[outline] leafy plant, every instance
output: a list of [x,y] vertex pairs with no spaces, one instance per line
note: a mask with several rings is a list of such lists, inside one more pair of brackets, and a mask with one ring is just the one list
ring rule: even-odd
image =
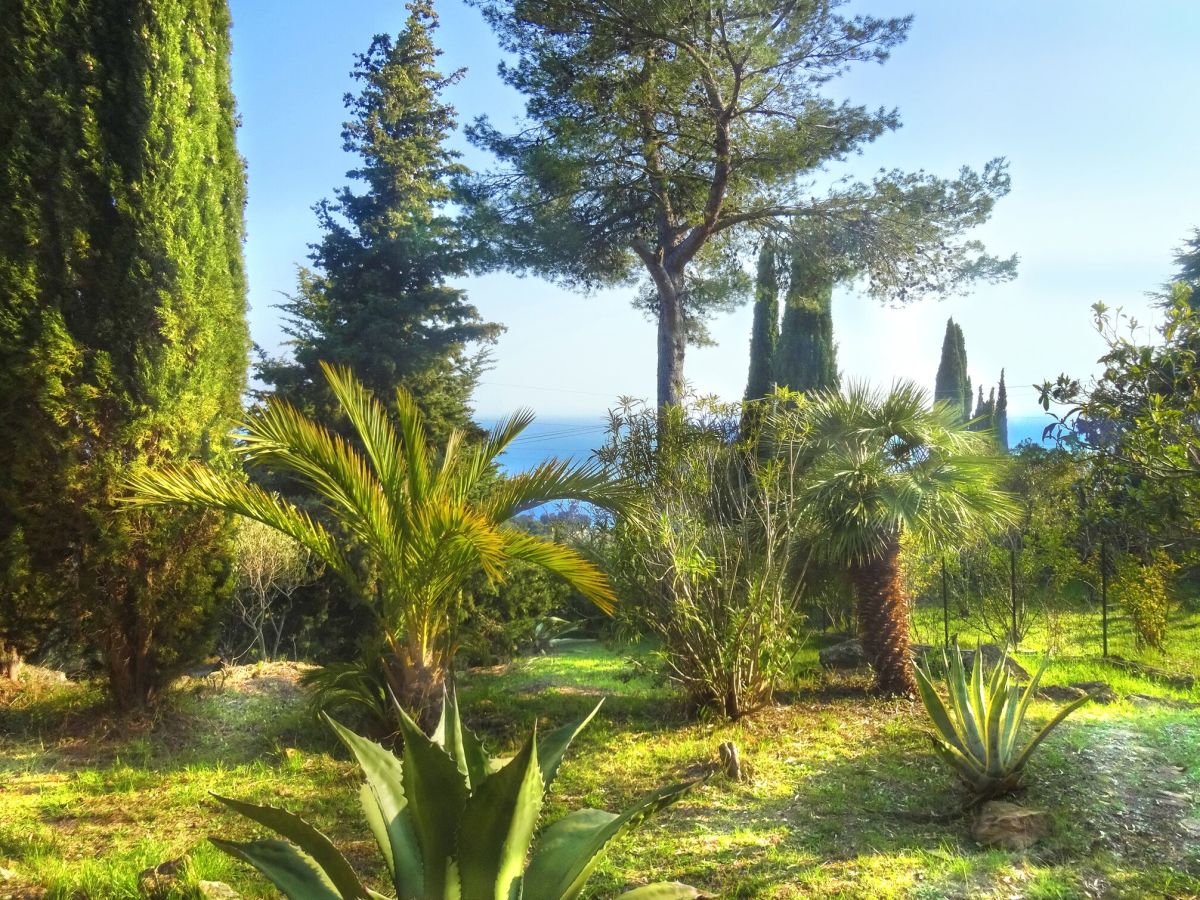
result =
[[935,750],[981,799],[1009,794],[1019,786],[1024,768],[1033,752],[1057,725],[1090,698],[1084,697],[1066,705],[1026,743],[1020,744],[1020,734],[1027,713],[1048,663],[1048,656],[1024,690],[1012,683],[1007,664],[1007,647],[992,672],[984,674],[981,651],[977,648],[969,679],[956,641],[952,653],[944,656],[947,675],[948,706],[939,696],[928,672],[920,666],[914,667],[921,698],[937,731],[932,737]]
[[353,443],[283,402],[272,400],[250,412],[236,434],[237,448],[246,463],[287,475],[320,499],[321,519],[237,477],[199,464],[162,467],[130,477],[131,506],[169,505],[223,510],[257,520],[292,537],[368,601],[383,634],[370,652],[382,651],[384,674],[392,691],[431,726],[454,648],[450,636],[466,583],[480,570],[492,581],[502,581],[513,561],[526,561],[557,575],[602,609],[610,609],[615,599],[605,575],[572,548],[513,527],[509,521],[522,512],[555,499],[577,499],[603,506],[619,505],[625,493],[621,484],[612,483],[598,464],[577,465],[552,459],[511,478],[493,478],[496,459],[533,419],[525,410],[500,423],[483,442],[468,446],[464,433],[455,429],[442,447],[435,450],[413,395],[397,388],[390,411],[346,369],[322,364],[326,380],[355,434]]
[[[357,760],[366,778],[359,797],[369,826],[386,862],[398,900],[454,898],[461,900],[549,900],[578,897],[611,841],[686,794],[697,782],[682,783],[659,790],[619,815],[589,808],[570,813],[542,831],[529,854],[543,801],[571,742],[596,713],[538,739],[536,729],[517,755],[507,762],[487,757],[480,740],[462,725],[456,700],[443,703],[441,718],[431,738],[403,711],[399,711],[404,744],[402,760],[380,745],[359,736],[326,716],[327,721]],[[366,888],[346,859],[318,829],[283,809],[218,797],[227,806],[287,838],[238,842],[209,838],[218,848],[253,865],[291,900],[356,900],[383,896]],[[661,883],[624,893],[626,900],[688,898],[704,896],[683,884]]]

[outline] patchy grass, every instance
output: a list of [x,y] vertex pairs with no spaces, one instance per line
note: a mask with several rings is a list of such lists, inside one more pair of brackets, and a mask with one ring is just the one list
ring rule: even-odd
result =
[[[1053,836],[1025,854],[984,850],[971,842],[965,794],[931,754],[920,708],[910,702],[867,699],[861,679],[807,674],[790,705],[775,706],[737,723],[689,721],[671,687],[640,674],[627,657],[646,658],[646,647],[610,651],[593,642],[564,642],[554,654],[462,677],[463,715],[497,753],[510,752],[536,719],[548,725],[583,715],[603,696],[605,705],[562,768],[545,820],[582,805],[617,809],[662,784],[693,776],[714,762],[720,741],[736,741],[753,777],[743,784],[716,776],[676,807],[615,847],[591,883],[591,896],[604,897],[651,879],[684,880],[724,897],[1200,897],[1200,812],[1193,798],[1200,780],[1200,718],[1194,710],[1130,700],[1085,707],[1045,744],[1033,762],[1021,802],[1051,813]],[[378,876],[377,858],[357,808],[357,774],[312,720],[287,671],[247,672],[223,685],[210,681],[187,684],[157,721],[119,722],[105,716],[98,694],[84,685],[51,685],[8,698],[0,708],[0,865],[18,872],[18,882],[0,883],[0,896],[135,897],[137,872],[168,858],[190,856],[190,878],[226,881],[248,897],[272,896],[250,870],[208,847],[205,834],[247,838],[255,830],[208,798],[208,791],[283,804],[321,826],[365,870]],[[1136,693],[1199,704],[1197,692],[1173,689],[1088,661],[1055,662],[1049,681],[1106,680],[1122,695]],[[1039,702],[1033,718],[1046,719],[1054,707]]]

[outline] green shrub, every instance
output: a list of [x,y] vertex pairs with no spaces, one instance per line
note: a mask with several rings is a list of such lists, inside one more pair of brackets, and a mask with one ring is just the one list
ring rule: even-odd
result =
[[[462,727],[456,702],[444,703],[441,718],[431,739],[400,709],[401,730],[404,742],[402,761],[380,745],[360,737],[327,717],[329,723],[357,760],[367,780],[359,794],[367,822],[382,853],[399,900],[454,898],[461,900],[552,900],[577,897],[611,841],[684,795],[696,782],[683,783],[659,790],[619,815],[591,809],[573,811],[542,831],[529,854],[542,804],[569,744],[595,714],[537,740],[536,730],[517,755],[507,762],[487,757],[479,738]],[[253,865],[291,900],[356,900],[381,896],[367,890],[345,858],[322,833],[297,816],[278,808],[218,797],[226,805],[286,838],[239,843],[210,837],[215,846]],[[668,900],[703,896],[695,889],[679,884],[657,884],[631,891],[623,897]]]
[[966,674],[956,641],[952,654],[944,655],[947,674],[948,706],[937,693],[930,674],[920,666],[914,666],[921,699],[936,729],[932,737],[935,750],[959,774],[970,789],[982,799],[1009,794],[1019,786],[1024,768],[1033,752],[1049,733],[1072,712],[1088,700],[1086,696],[1065,706],[1026,744],[1019,743],[1020,731],[1047,664],[1047,658],[1024,690],[1010,683],[1011,677],[1007,665],[1007,649],[991,673],[983,673],[982,654],[977,648],[970,678]]

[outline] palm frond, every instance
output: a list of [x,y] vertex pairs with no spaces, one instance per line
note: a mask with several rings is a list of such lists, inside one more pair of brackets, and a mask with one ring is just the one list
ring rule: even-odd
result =
[[611,614],[617,600],[607,576],[592,562],[572,548],[528,534],[513,528],[503,528],[502,532],[505,537],[508,557],[537,565],[561,577],[586,598],[607,614]]

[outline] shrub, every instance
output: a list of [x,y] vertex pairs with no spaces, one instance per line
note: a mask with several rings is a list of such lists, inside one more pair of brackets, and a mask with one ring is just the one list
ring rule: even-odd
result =
[[1129,613],[1137,645],[1161,651],[1164,647],[1166,634],[1171,582],[1177,566],[1163,551],[1151,553],[1146,563],[1131,558],[1121,565],[1114,591]]
[[932,737],[935,750],[958,773],[969,788],[980,798],[989,798],[1011,793],[1019,786],[1025,766],[1033,752],[1055,727],[1090,698],[1085,697],[1066,705],[1026,744],[1019,743],[1021,729],[1048,662],[1047,657],[1024,690],[1010,682],[1006,650],[990,674],[983,671],[983,653],[976,649],[970,678],[966,674],[956,641],[952,653],[944,656],[947,675],[946,686],[950,704],[941,699],[928,672],[920,666],[914,666],[921,699],[936,729]]
[[[544,798],[573,739],[595,714],[537,740],[536,731],[509,762],[488,758],[478,738],[462,726],[456,702],[443,704],[441,719],[431,739],[400,709],[404,747],[401,761],[380,745],[360,737],[329,718],[328,722],[358,761],[366,780],[359,794],[367,822],[382,853],[398,898],[484,900],[525,896],[539,900],[577,897],[611,841],[684,795],[696,782],[683,783],[659,790],[619,815],[592,809],[572,811],[542,832],[529,854]],[[345,858],[323,834],[302,819],[279,808],[217,798],[235,810],[286,838],[239,843],[210,837],[215,846],[253,865],[292,900],[323,898],[350,900],[372,897]],[[625,898],[652,896],[661,900],[702,896],[697,890],[680,884],[659,884],[629,892]]]

